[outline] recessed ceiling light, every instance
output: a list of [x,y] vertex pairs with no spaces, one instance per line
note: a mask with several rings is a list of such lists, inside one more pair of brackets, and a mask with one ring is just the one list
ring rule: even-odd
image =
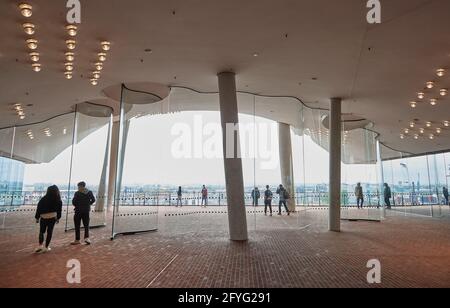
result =
[[65,78],[69,80],[73,78],[73,76],[72,72],[68,71],[69,72],[65,72]]
[[94,71],[93,74],[94,79],[100,79],[101,75],[101,72],[99,71]]
[[417,102],[413,101],[411,103],[410,101],[410,105],[412,108],[416,108],[417,106]]
[[443,123],[445,127],[449,127],[450,125],[450,121],[444,121]]
[[448,94],[448,89],[441,89],[440,91],[440,95],[443,96],[449,95]]
[[36,52],[32,52],[31,54],[30,52],[30,58],[32,62],[38,62],[40,59],[40,54]]
[[35,25],[31,23],[24,23],[23,26],[23,28],[26,34],[31,35],[33,35],[35,32]]
[[434,134],[430,134],[429,137],[429,139],[434,140],[432,139],[436,139],[435,138]]
[[23,120],[27,117],[24,115],[20,116],[19,117],[20,120]]
[[72,52],[66,52],[65,55],[67,61],[69,62],[73,62],[75,59],[75,54]]
[[409,134],[409,129],[404,129],[404,133],[407,134]]
[[420,99],[424,99],[425,95],[425,93],[421,92],[418,93],[418,98]]
[[415,134],[414,137],[415,140],[419,139],[419,135]]
[[437,134],[441,134],[442,130],[441,128],[436,128],[436,132]]
[[99,60],[99,61],[104,62],[106,61],[107,54],[105,53],[100,53],[98,54]]
[[442,77],[444,76],[446,72],[445,69],[438,69],[437,72],[437,76]]
[[74,40],[66,40],[66,44],[68,49],[70,50],[74,50],[76,47],[76,41]]
[[72,36],[73,37],[77,35],[77,26],[73,25],[68,25],[67,24],[66,29],[68,32],[69,36]]
[[38,41],[35,39],[27,39],[26,41],[28,48],[32,50],[36,50],[38,46]]
[[400,138],[403,139],[405,139],[405,135],[404,134],[400,134]]
[[424,134],[425,133],[425,129],[424,128],[420,128],[419,131],[420,134]]
[[436,99],[430,99],[430,104],[433,106],[437,105],[437,101],[439,100]]
[[37,63],[33,63],[32,65],[32,69],[36,72],[40,72],[41,70],[41,64]]
[[426,125],[428,128],[432,126],[432,123],[428,121],[427,123],[426,121]]
[[415,123],[414,122],[410,122],[410,128],[414,128],[415,127]]
[[74,70],[74,66],[73,63],[69,62],[70,63],[65,63],[65,66],[66,70],[70,72]]
[[25,17],[27,17],[27,18],[32,16],[32,6],[28,4],[24,3],[20,4],[19,5],[19,9],[21,10],[21,14]]
[[91,84],[95,86],[98,85],[98,80],[94,78],[90,80]]
[[427,82],[426,85],[427,88],[430,89],[434,88],[434,84],[435,86],[434,82],[430,81],[431,82]]
[[103,68],[103,63],[99,62],[100,63],[95,63],[95,67],[97,71],[101,71]]
[[107,51],[109,51],[111,47],[111,43],[107,41],[103,41],[102,43],[101,41],[102,50]]
[[253,52],[253,57],[259,57],[259,53],[255,52],[254,54]]

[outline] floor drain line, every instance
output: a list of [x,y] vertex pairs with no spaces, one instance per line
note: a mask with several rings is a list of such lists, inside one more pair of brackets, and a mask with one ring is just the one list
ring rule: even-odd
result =
[[176,255],[164,268],[149,284],[146,288],[149,288],[161,275],[178,257],[180,255]]

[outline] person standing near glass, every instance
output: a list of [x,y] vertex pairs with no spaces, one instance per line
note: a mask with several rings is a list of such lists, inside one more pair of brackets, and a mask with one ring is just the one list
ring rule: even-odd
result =
[[447,187],[443,187],[443,193],[446,203],[446,205],[450,205],[449,200],[449,192]]
[[357,185],[355,189],[355,196],[357,200],[357,205],[358,209],[362,209],[364,204],[364,194],[363,189],[361,185],[361,183],[357,183]]

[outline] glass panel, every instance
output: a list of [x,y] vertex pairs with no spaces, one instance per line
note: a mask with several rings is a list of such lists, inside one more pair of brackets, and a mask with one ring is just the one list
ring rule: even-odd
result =
[[[0,130],[0,228],[5,228],[7,212],[14,209],[13,199],[13,195],[17,189],[17,185],[13,175],[14,163],[11,159],[13,143],[14,133],[14,128],[8,128]],[[22,187],[20,187],[20,194],[22,190]]]
[[[23,191],[15,196],[17,205],[22,204],[15,214],[9,216],[6,221],[8,227],[35,227],[34,218],[36,206],[42,196],[44,196],[48,187],[52,185],[58,185],[64,205],[69,201],[68,195],[71,152],[71,147],[73,138],[74,116],[74,112],[69,114],[58,116],[47,121],[39,123],[17,127],[15,131],[13,157],[14,159],[25,163]],[[65,214],[63,210],[63,218]]]
[[158,230],[158,206],[167,202],[168,193],[161,188],[158,163],[162,161],[159,139],[151,139],[159,129],[149,124],[152,117],[162,113],[163,103],[159,103],[160,98],[148,93],[133,90],[123,86],[122,90],[118,165],[114,206],[113,229],[113,235],[151,231]]
[[357,122],[347,121],[343,125],[342,148],[342,204],[342,218],[350,220],[360,220],[381,221],[381,209],[383,205],[381,201],[381,186],[380,171],[378,163],[377,146],[376,134],[365,128],[359,128]]
[[73,220],[74,210],[71,202],[77,190],[77,184],[84,181],[87,185],[87,190],[92,191],[96,199],[96,203],[92,205],[90,219],[90,228],[106,226],[106,193],[109,164],[110,146],[110,134],[112,113],[112,109],[109,107],[86,103],[77,105],[75,142],[73,146],[73,153],[70,186],[68,212],[66,224],[66,230],[70,230],[74,229],[74,224]]
[[304,156],[305,187],[304,202],[313,216],[317,216],[314,222],[324,228],[328,227],[329,190],[329,132],[327,120],[329,112],[325,110],[316,109],[312,109],[305,107],[303,110],[304,140],[303,142]]

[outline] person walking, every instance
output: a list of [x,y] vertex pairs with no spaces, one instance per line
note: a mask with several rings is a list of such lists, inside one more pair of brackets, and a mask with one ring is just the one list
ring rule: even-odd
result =
[[390,199],[392,198],[392,192],[390,187],[386,182],[384,185],[384,198],[385,204],[387,209],[391,209],[391,203]]
[[264,193],[264,197],[265,211],[265,215],[267,215],[267,210],[269,206],[270,212],[270,216],[273,216],[272,205],[273,194],[271,190],[270,189],[269,185],[266,186],[266,190]]
[[283,204],[288,216],[290,215],[290,212],[287,206],[287,200],[291,199],[290,198],[290,196],[286,189],[282,186],[284,185],[280,185],[276,192],[279,196],[279,210],[278,215],[282,215],[281,210],[282,212],[282,206]]
[[259,189],[256,187],[252,192],[253,206],[256,206],[256,208],[259,204],[259,200],[261,196]]
[[208,204],[208,190],[205,185],[203,185],[202,192],[201,191],[202,197],[201,206],[204,206],[206,208]]
[[176,207],[180,206],[181,207],[183,206],[182,197],[182,188],[180,185],[177,192],[177,203]]
[[357,205],[358,209],[362,209],[364,204],[364,194],[363,189],[361,185],[361,183],[357,183],[357,185],[355,189],[355,196],[357,200]]
[[86,183],[81,181],[78,185],[78,190],[75,194],[72,203],[75,208],[74,222],[75,226],[75,234],[76,238],[74,242],[70,243],[73,245],[80,245],[81,233],[81,222],[83,223],[84,231],[84,241],[86,245],[90,245],[91,243],[89,236],[89,230],[91,206],[96,202],[96,200],[92,192],[86,188]]
[[[45,253],[51,251],[50,245],[52,240],[55,224],[58,224],[61,218],[62,210],[62,202],[59,189],[56,185],[48,187],[46,195],[39,201],[35,215],[36,223],[40,224],[39,239],[39,246],[36,251],[36,253]],[[44,241],[45,234],[47,235],[45,239],[45,246]]]
[[447,187],[443,187],[443,193],[446,203],[446,205],[450,205],[449,200],[449,192]]

